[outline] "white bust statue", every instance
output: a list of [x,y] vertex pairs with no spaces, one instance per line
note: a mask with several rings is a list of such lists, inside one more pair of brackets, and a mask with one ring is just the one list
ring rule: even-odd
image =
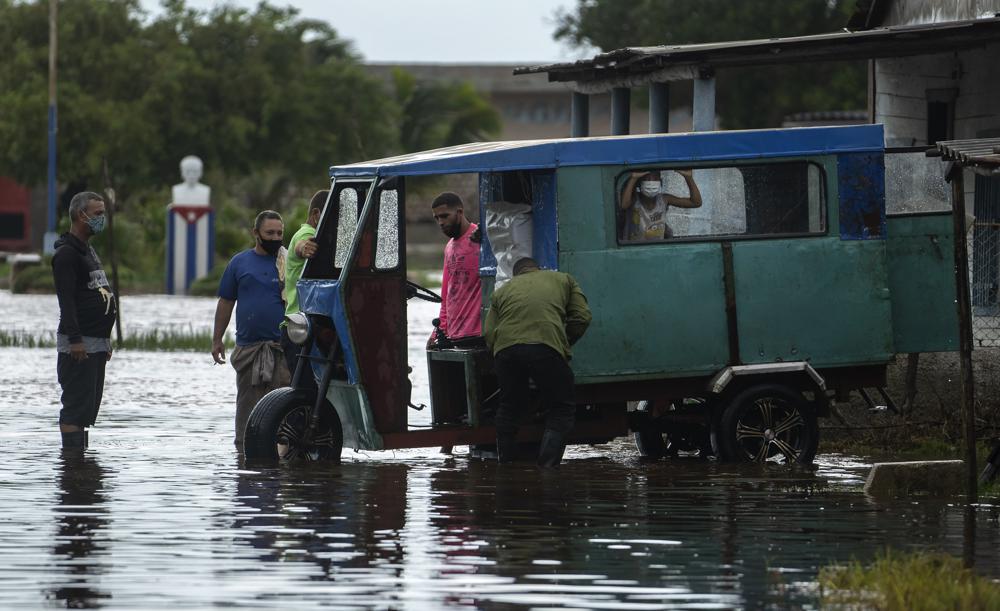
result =
[[172,187],[172,203],[180,205],[195,205],[208,206],[210,202],[210,187],[199,182],[202,175],[203,167],[201,159],[195,156],[185,156],[180,163],[181,175],[184,181]]

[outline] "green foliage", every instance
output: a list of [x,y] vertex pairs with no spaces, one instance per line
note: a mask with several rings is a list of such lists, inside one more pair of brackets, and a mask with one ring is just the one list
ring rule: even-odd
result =
[[[169,1],[163,14],[145,22],[136,0],[61,1],[59,15],[59,179],[97,185],[102,158],[108,158],[116,185],[124,194],[144,186],[162,186],[177,179],[177,163],[185,154],[198,154],[208,167],[227,175],[247,175],[262,167],[276,166],[295,180],[322,177],[328,164],[386,153],[394,143],[394,126],[383,118],[392,114],[392,102],[376,79],[366,76],[344,41],[325,23],[298,18],[294,8],[277,8],[262,2],[253,12],[223,4],[207,11],[188,9],[181,0]],[[46,155],[48,2],[4,2],[0,2],[0,87],[0,107],[6,109],[0,126],[0,169],[28,185],[44,181]]]
[[194,281],[189,288],[188,294],[194,296],[212,297],[217,295],[222,275],[226,267],[226,263],[222,263],[213,267],[207,275]]
[[[178,160],[193,153],[203,159],[216,213],[216,256],[219,263],[253,244],[249,232],[255,213],[268,207],[295,218],[285,218],[288,237],[300,225],[309,196],[328,182],[328,166],[418,149],[454,145],[497,135],[501,124],[497,112],[468,84],[417,83],[409,74],[397,73],[394,88],[367,74],[348,44],[327,23],[300,18],[294,8],[278,8],[264,1],[252,11],[221,3],[208,10],[189,9],[183,0],[166,0],[155,18],[142,13],[138,0],[61,0],[58,15],[58,180],[75,190],[104,191],[103,163],[106,158],[117,199],[114,235],[119,265],[133,273],[120,281],[122,291],[160,291],[164,285],[166,212],[171,185],[179,181]],[[0,174],[32,186],[45,182],[47,139],[49,1],[0,0]],[[112,271],[108,233],[93,240],[107,270]],[[33,291],[44,288],[44,280],[29,275],[24,280]],[[65,213],[59,231],[69,229]]]
[[[412,146],[428,147],[462,143],[498,133],[498,114],[467,84],[410,84],[407,95],[389,91],[379,79],[368,75],[347,43],[327,23],[300,18],[294,8],[278,8],[264,1],[251,11],[223,3],[205,11],[188,8],[182,0],[169,0],[154,19],[143,14],[136,0],[63,0],[58,14],[59,181],[84,185],[101,185],[102,160],[107,158],[114,183],[124,201],[142,190],[163,190],[178,179],[178,160],[191,153],[202,157],[214,185],[262,178],[283,193],[292,183],[324,184],[328,165],[382,156]],[[48,2],[0,0],[0,155],[0,172],[27,184],[43,183],[46,173]],[[251,208],[263,207],[260,201],[244,201]]]
[[[737,2],[729,0],[636,0],[628,3],[611,0],[578,0],[575,10],[558,15],[555,37],[580,46],[594,46],[606,51],[623,47],[688,44],[795,36],[840,31],[856,5],[855,0],[741,0]],[[785,115],[801,111],[858,109],[865,107],[866,77],[864,64],[859,62],[838,62],[720,70],[718,81],[718,110],[725,128],[778,126]]]
[[823,607],[859,609],[878,609],[886,611],[909,611],[925,609],[1000,609],[1000,585],[977,575],[964,567],[959,559],[943,553],[894,554],[888,550],[867,568],[856,561],[845,566],[838,565],[822,568],[818,579],[822,590]]
[[45,257],[41,265],[28,267],[18,273],[14,279],[10,288],[12,293],[55,293],[55,288],[50,259]]
[[449,146],[488,139],[499,134],[501,127],[499,115],[493,107],[475,91],[470,83],[449,84],[417,81],[410,73],[398,69],[392,72],[396,101],[400,108],[399,137],[401,146],[406,153]]

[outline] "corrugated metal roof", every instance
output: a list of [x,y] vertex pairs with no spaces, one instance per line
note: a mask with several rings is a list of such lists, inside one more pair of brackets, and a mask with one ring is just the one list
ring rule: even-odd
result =
[[547,73],[550,81],[573,82],[578,90],[591,93],[618,86],[629,87],[647,83],[696,78],[701,73],[719,68],[814,61],[853,60],[935,53],[1000,41],[1000,17],[931,24],[893,26],[861,31],[848,31],[806,36],[698,44],[623,48],[600,54],[589,60],[516,68],[514,74]]
[[937,153],[946,161],[953,161],[965,166],[979,167],[991,171],[1000,170],[1000,138],[985,138],[981,139],[956,140],[938,142],[935,146]]
[[553,168],[571,166],[651,163],[814,155],[844,152],[875,151],[884,149],[883,125],[862,125],[857,126],[778,129],[556,139],[546,140],[475,143],[330,168],[331,177],[428,175]]

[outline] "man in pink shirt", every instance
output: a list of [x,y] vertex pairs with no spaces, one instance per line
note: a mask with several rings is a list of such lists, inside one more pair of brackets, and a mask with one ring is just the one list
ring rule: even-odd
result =
[[[440,328],[450,340],[481,335],[481,286],[479,272],[480,235],[476,224],[465,218],[462,198],[453,192],[444,192],[435,198],[432,204],[433,216],[444,234],[450,238],[445,248],[441,291]],[[433,331],[427,343],[427,349],[433,348],[436,341]]]

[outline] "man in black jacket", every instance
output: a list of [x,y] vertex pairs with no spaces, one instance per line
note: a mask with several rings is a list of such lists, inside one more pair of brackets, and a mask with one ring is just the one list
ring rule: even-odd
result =
[[94,424],[102,398],[106,363],[112,355],[110,335],[115,319],[116,306],[110,285],[96,253],[89,243],[90,238],[105,228],[105,202],[98,193],[82,192],[74,196],[69,207],[71,228],[56,241],[52,265],[60,313],[60,319],[57,331],[57,374],[62,390],[59,422],[64,448],[81,448],[86,446],[87,436],[86,428]]

